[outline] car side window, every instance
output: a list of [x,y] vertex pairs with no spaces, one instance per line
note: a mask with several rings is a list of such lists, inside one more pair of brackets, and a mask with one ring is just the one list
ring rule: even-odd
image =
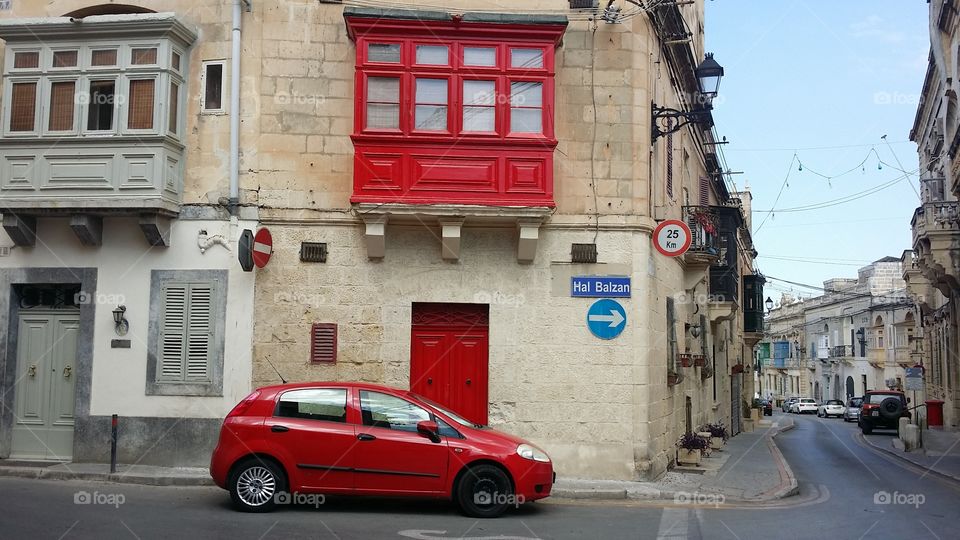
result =
[[310,419],[346,423],[346,403],[347,393],[346,389],[300,389],[286,392],[281,396],[274,415],[280,417]]
[[426,410],[400,398],[379,392],[360,390],[361,409],[363,425],[403,431],[416,432],[418,422],[432,420],[432,415]]

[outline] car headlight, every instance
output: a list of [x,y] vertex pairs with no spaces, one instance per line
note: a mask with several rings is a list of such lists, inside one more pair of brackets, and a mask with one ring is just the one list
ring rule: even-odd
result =
[[534,460],[540,462],[550,462],[549,456],[541,450],[529,444],[520,444],[517,448],[517,454],[526,459]]

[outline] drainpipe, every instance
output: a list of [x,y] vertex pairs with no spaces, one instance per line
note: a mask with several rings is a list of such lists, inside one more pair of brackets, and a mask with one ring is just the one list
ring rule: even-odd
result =
[[233,0],[232,25],[231,87],[230,124],[230,152],[229,201],[228,206],[231,214],[235,216],[238,214],[239,197],[239,143],[240,121],[240,64],[241,42],[242,10],[251,11],[251,5],[249,0]]

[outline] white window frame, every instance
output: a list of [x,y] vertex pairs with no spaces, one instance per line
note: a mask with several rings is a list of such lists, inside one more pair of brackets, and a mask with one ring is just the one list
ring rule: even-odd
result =
[[[114,39],[84,41],[68,41],[37,44],[7,45],[3,60],[2,121],[0,136],[9,138],[112,137],[118,136],[165,137],[182,138],[186,116],[186,93],[189,86],[185,76],[189,71],[189,60],[183,49],[164,39],[134,40],[127,43],[119,43]],[[89,109],[89,87],[92,80],[113,80],[115,85],[114,120],[110,130],[91,130],[87,128]],[[52,82],[75,81],[76,87],[74,129],[70,131],[49,131],[49,102]],[[152,129],[130,129],[128,125],[130,80],[154,79],[154,113]],[[33,131],[10,132],[12,84],[22,82],[37,82],[37,103]],[[169,81],[175,81],[180,87],[177,114],[177,133],[169,131]],[[132,66],[132,51],[141,48],[157,48],[157,64]],[[39,68],[13,69],[15,53],[34,52],[39,53]],[[53,68],[53,52],[77,50],[77,67]],[[91,66],[92,55],[94,50],[117,50],[117,64],[112,66]],[[180,70],[172,69],[173,51],[180,55]]]
[[[156,74],[140,73],[136,74],[131,74],[127,77],[123,77],[122,82],[123,85],[121,93],[124,97],[122,101],[118,103],[118,110],[120,110],[122,115],[121,121],[122,125],[121,133],[125,135],[152,135],[160,133],[167,133],[166,127],[158,124],[158,116],[161,111],[166,111],[166,108],[161,106],[160,90],[162,77]],[[133,129],[128,126],[129,117],[128,117],[130,102],[130,85],[132,81],[138,81],[141,80],[154,80],[153,109],[153,119],[150,129]]]
[[[77,93],[81,86],[81,78],[75,74],[62,74],[57,74],[44,78],[41,96],[41,121],[42,123],[40,133],[44,136],[70,136],[77,135],[80,128],[79,123],[81,118],[79,112],[81,108],[81,101],[77,99]],[[49,128],[49,122],[52,109],[50,105],[50,100],[52,96],[52,85],[59,82],[74,82],[75,86],[74,98],[73,123],[73,129],[62,131],[51,131]]]
[[[226,59],[202,60],[200,75],[200,113],[204,115],[224,115],[228,113],[227,106],[227,102],[229,82],[229,78]],[[221,107],[216,109],[206,108],[206,96],[207,68],[214,65],[220,65],[222,74],[221,83]]]
[[[41,132],[41,128],[44,87],[43,77],[38,74],[34,76],[12,78],[5,78],[3,89],[3,102],[4,106],[2,132],[4,137],[13,138],[33,138],[38,136]],[[12,101],[12,88],[14,83],[30,83],[32,82],[37,84],[33,131],[10,131],[10,122],[12,114],[12,109],[9,105]]]
[[[96,137],[109,137],[119,135],[119,123],[120,121],[119,102],[125,98],[117,97],[122,95],[122,77],[118,74],[102,73],[104,74],[96,73],[91,75],[84,75],[81,79],[83,85],[82,90],[86,95],[82,102],[82,107],[81,118],[82,124],[81,131],[83,136]],[[88,118],[91,99],[89,92],[90,83],[95,80],[100,81],[113,80],[115,86],[114,119],[110,130],[92,130],[88,129]]]

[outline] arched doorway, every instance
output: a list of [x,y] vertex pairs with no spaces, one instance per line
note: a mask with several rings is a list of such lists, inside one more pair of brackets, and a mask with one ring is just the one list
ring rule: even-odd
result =
[[846,378],[846,398],[849,399],[855,395],[855,385],[854,380],[851,375]]

